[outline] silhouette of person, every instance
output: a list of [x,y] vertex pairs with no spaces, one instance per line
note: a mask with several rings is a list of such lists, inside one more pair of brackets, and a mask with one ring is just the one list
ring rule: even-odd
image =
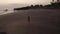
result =
[[28,24],[30,24],[30,16],[28,16]]

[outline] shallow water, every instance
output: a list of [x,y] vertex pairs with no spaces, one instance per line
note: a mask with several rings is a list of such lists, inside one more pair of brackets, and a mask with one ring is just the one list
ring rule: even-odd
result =
[[15,11],[0,11],[0,15],[8,14],[9,13],[13,13]]

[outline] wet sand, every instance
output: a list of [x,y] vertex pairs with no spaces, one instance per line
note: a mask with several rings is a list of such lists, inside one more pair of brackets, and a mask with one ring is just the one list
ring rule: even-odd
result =
[[[0,32],[7,32],[9,34],[60,34],[60,10],[52,9],[54,10],[50,9],[34,9],[36,10],[32,9],[30,10],[25,10],[15,11],[15,13],[8,14],[4,15],[0,15]],[[28,21],[28,16],[30,16],[30,24]]]

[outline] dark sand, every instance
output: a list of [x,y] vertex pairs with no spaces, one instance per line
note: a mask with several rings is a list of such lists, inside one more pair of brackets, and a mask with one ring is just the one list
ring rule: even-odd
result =
[[[58,9],[59,10],[53,9],[34,9],[36,10],[32,9],[34,10],[21,10],[15,13],[3,15],[0,16],[0,32],[7,32],[9,34],[60,34],[60,10]],[[30,16],[30,20],[31,18],[30,23],[29,25],[28,21],[28,18],[26,17]]]

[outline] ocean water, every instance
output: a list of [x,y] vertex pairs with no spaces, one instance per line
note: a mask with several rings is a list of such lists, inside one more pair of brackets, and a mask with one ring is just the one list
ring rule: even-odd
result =
[[12,11],[0,11],[0,15],[8,14],[9,13],[13,13],[15,11],[10,10]]

